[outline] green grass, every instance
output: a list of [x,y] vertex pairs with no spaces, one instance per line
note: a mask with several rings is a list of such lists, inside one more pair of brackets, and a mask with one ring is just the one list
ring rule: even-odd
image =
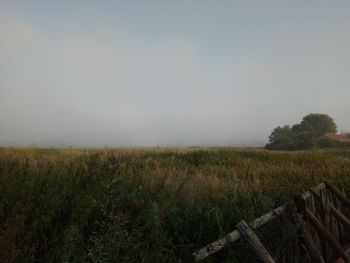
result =
[[[269,152],[262,150],[201,149],[119,150],[43,150],[2,148],[0,152],[0,261],[13,262],[172,262],[186,260],[193,251],[233,230],[238,221],[242,219],[249,221],[283,203],[296,194],[327,179],[350,193],[350,150],[327,150],[308,152]],[[253,259],[243,242],[238,242],[210,258],[206,262],[247,262]],[[265,229],[264,235],[267,239],[274,236]]]

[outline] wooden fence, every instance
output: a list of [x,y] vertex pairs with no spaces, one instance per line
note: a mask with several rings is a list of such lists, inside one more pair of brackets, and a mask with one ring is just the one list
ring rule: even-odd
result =
[[[315,262],[319,263],[334,262],[340,263],[345,262],[350,263],[349,246],[347,242],[349,242],[350,224],[349,215],[350,201],[345,194],[329,182],[326,181],[308,191],[294,197],[293,200],[279,207],[256,219],[249,225],[243,220],[236,225],[236,229],[222,238],[217,240],[194,252],[193,256],[196,261],[200,261],[224,248],[228,244],[234,242],[242,238],[247,242],[256,255],[261,261],[270,263],[279,262],[287,263],[304,262]],[[269,223],[274,219],[286,214],[297,233],[296,238],[285,245],[279,252],[272,255],[260,240],[254,231]]]

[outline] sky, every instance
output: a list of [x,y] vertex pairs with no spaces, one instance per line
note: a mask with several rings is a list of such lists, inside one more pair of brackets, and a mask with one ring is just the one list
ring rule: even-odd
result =
[[340,131],[350,131],[350,1],[297,0],[287,1],[168,0],[88,1],[30,1],[0,0],[0,146],[78,147],[227,146],[260,146],[265,144],[272,129],[280,125],[299,123],[307,113],[326,113],[333,117]]

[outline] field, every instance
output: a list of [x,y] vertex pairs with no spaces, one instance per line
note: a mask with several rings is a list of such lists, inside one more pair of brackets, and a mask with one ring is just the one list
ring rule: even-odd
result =
[[[252,220],[288,200],[294,195],[327,179],[350,194],[350,150],[331,150],[296,152],[272,152],[256,149],[164,149],[106,150],[51,150],[1,148],[0,153],[0,261],[9,262],[157,262],[172,262],[187,261],[193,251],[231,231],[240,219]],[[255,260],[243,242],[239,242],[218,254],[208,258],[207,262],[248,262]],[[265,231],[266,240],[272,240],[277,231]]]

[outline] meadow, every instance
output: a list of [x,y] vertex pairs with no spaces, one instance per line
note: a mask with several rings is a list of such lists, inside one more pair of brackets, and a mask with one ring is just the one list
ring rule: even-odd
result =
[[[0,262],[178,262],[191,261],[190,253],[233,230],[235,225],[242,219],[249,221],[284,203],[295,195],[327,179],[350,194],[350,150],[331,150],[284,152],[271,152],[260,149],[154,149],[94,150],[23,149],[0,148]],[[206,262],[250,262],[255,260],[243,242],[239,242],[206,259]],[[265,235],[272,240],[276,232],[266,230]]]

